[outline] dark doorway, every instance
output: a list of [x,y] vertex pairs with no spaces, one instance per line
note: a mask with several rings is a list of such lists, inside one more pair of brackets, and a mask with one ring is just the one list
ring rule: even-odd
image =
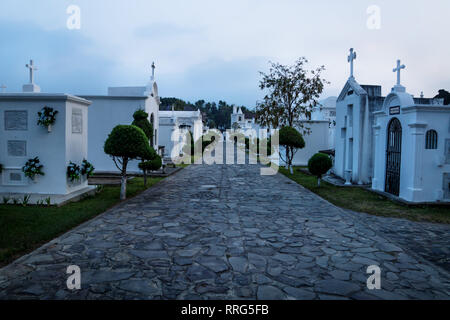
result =
[[400,181],[401,159],[402,131],[401,123],[397,118],[393,118],[388,125],[387,134],[386,164],[386,168],[385,191],[394,195],[399,196],[400,190]]

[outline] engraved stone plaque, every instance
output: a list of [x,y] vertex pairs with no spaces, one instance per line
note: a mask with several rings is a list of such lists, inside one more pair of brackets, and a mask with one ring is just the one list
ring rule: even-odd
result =
[[83,131],[83,125],[82,110],[78,109],[73,109],[72,112],[72,133],[81,134]]
[[27,155],[26,148],[26,141],[19,141],[11,140],[7,142],[7,146],[8,156],[17,157],[24,157]]
[[10,181],[14,182],[18,182],[22,181],[22,175],[20,173],[16,173],[12,172],[11,174],[10,172]]
[[26,111],[5,111],[4,114],[5,130],[11,130],[24,131],[28,130],[28,118],[27,116],[28,112]]

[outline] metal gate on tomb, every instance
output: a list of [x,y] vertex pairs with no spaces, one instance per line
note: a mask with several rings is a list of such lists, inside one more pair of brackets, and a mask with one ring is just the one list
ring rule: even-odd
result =
[[390,122],[388,126],[387,138],[386,161],[386,170],[385,187],[385,191],[389,193],[394,195],[399,196],[400,190],[400,180],[401,158],[402,134],[402,129],[400,121],[396,118],[393,118]]

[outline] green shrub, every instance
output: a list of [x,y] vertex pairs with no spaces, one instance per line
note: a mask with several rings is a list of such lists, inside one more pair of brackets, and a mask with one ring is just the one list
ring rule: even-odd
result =
[[147,137],[149,141],[153,141],[153,127],[149,120],[148,121],[149,114],[143,110],[137,110],[133,115],[134,120],[131,125],[134,125],[142,129]]
[[331,158],[327,155],[322,153],[317,153],[310,158],[308,162],[308,169],[311,174],[315,175],[318,179],[318,184],[320,187],[320,180],[324,174],[326,174],[332,167],[332,162]]
[[116,166],[121,172],[122,177],[120,199],[125,200],[126,196],[127,166],[129,161],[133,159],[153,159],[156,155],[154,149],[150,147],[148,139],[143,130],[136,126],[132,125],[117,125],[109,135],[104,145],[104,152],[111,156]]
[[133,125],[117,125],[109,135],[104,145],[104,149],[105,153],[113,157],[127,158],[128,160],[146,157],[146,158],[154,152],[149,146],[147,137],[142,129]]
[[287,126],[285,126],[279,130],[279,144],[286,147],[291,147],[297,149],[301,149],[305,147],[305,142],[302,136],[295,128]]
[[162,160],[160,156],[159,155],[155,155],[157,156],[152,160],[144,161],[138,164],[139,168],[143,171],[155,171],[160,169],[162,165]]
[[[305,142],[302,136],[294,127],[285,126],[280,129],[278,133],[279,137],[279,145],[284,146],[286,150],[286,157],[285,161],[289,169],[291,174],[293,173],[292,168],[292,161],[297,150],[305,147]],[[280,155],[281,158],[281,152]]]

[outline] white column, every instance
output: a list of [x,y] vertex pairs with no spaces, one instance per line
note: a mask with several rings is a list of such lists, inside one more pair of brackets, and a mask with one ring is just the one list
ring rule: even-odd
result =
[[406,174],[412,174],[412,181],[410,186],[402,186],[402,180],[400,184],[401,184],[400,196],[402,197],[402,193],[406,192],[407,200],[412,201],[421,201],[423,165],[423,154],[425,146],[425,136],[424,138],[425,129],[427,125],[423,123],[412,123],[407,125],[410,127],[410,137],[405,136],[406,139],[411,139],[410,148],[410,152],[402,154],[402,167],[411,171]]
[[380,185],[383,181],[381,179],[384,173],[383,168],[383,164],[381,160],[381,154],[384,155],[385,153],[382,147],[383,147],[382,142],[381,144],[380,131],[381,127],[380,124],[376,124],[378,125],[373,126],[374,131],[374,135],[375,153],[373,156],[374,166],[374,175],[372,181],[372,189],[384,191],[383,189],[385,189]]

